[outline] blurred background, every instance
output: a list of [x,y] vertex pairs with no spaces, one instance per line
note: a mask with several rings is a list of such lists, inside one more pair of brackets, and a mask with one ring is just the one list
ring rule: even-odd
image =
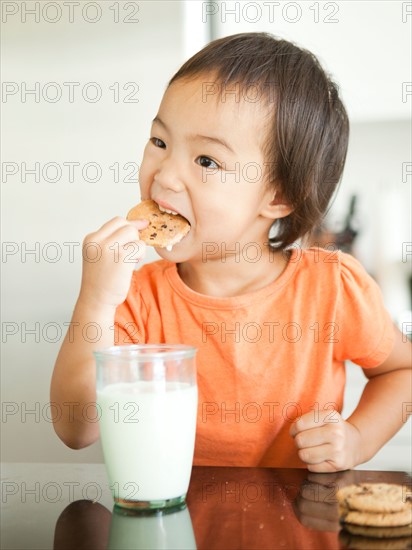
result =
[[[268,31],[313,51],[338,83],[351,120],[351,134],[347,163],[341,187],[323,228],[315,240],[326,246],[337,244],[355,255],[380,284],[389,313],[404,332],[411,331],[411,128],[412,81],[410,72],[412,3],[394,1],[318,2],[208,2],[194,1],[97,2],[2,2],[2,221],[2,282],[1,457],[3,461],[76,462],[102,462],[100,444],[77,452],[66,448],[55,435],[50,421],[49,388],[52,369],[78,294],[81,275],[81,244],[85,235],[116,215],[125,215],[130,207],[139,201],[138,169],[153,118],[169,78],[187,58],[212,39],[240,32]],[[410,425],[405,424],[400,433],[364,468],[395,470],[412,468]],[[349,363],[344,415],[351,413],[366,381],[360,369]],[[153,250],[146,261],[157,258]]]

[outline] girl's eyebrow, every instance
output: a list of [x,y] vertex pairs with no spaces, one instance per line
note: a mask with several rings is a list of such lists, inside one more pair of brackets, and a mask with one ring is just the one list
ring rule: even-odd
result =
[[[233,154],[234,150],[230,146],[224,139],[216,137],[211,136],[207,136],[196,134],[188,136],[189,141],[203,141],[208,142],[215,143],[224,147]],[[167,125],[157,116],[153,119],[152,123],[157,123],[164,127],[165,130],[168,130]]]
[[154,123],[158,123],[166,129],[167,129],[167,127],[165,123],[157,116],[154,116],[156,117],[152,120],[152,124]]
[[191,135],[188,139],[195,141],[201,141],[215,143],[224,147],[229,151],[234,154],[234,151],[229,145],[226,141],[221,138],[209,136],[199,135]]

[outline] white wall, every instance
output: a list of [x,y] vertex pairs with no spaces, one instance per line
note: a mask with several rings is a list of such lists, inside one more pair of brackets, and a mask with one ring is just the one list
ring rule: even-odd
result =
[[411,139],[411,126],[409,121],[394,120],[392,121],[356,122],[352,124],[347,161],[340,190],[329,216],[331,226],[339,227],[339,222],[343,221],[352,193],[358,196],[357,222],[359,226],[359,235],[356,242],[354,252],[366,268],[378,281],[384,294],[385,303],[394,319],[398,320],[403,310],[411,309],[411,299],[408,278],[411,273],[411,254],[402,258],[403,244],[411,241],[411,176],[405,177],[402,172],[403,163],[410,163]]

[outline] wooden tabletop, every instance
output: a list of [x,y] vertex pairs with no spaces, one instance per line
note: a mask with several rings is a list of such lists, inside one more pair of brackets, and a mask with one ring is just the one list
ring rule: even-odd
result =
[[128,515],[114,508],[104,468],[102,464],[2,464],[2,530],[1,547],[9,550],[18,549],[54,548],[60,550],[86,549],[90,550],[109,549],[183,549],[196,548],[200,550],[278,549],[342,549],[359,547],[340,528],[335,494],[339,488],[350,483],[380,481],[403,484],[406,495],[411,493],[412,478],[405,472],[348,471],[336,474],[312,474],[306,470],[289,469],[213,467],[194,467],[187,497],[187,507],[174,513],[145,516]]

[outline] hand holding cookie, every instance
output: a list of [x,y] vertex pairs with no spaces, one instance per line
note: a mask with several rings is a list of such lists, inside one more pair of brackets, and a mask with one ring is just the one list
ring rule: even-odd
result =
[[340,471],[352,468],[360,462],[358,458],[361,444],[359,431],[356,427],[344,419],[337,411],[326,410],[315,414],[311,412],[302,416],[291,426],[290,433],[294,438],[298,451],[299,458],[307,464],[307,468],[313,472],[331,472]]
[[139,231],[147,227],[148,222],[143,220],[130,222],[121,217],[117,217],[104,224],[99,230],[86,236],[83,243],[83,268],[82,281],[79,299],[85,303],[114,308],[124,301],[128,292],[133,271],[137,262],[145,256],[145,243],[139,239]]

